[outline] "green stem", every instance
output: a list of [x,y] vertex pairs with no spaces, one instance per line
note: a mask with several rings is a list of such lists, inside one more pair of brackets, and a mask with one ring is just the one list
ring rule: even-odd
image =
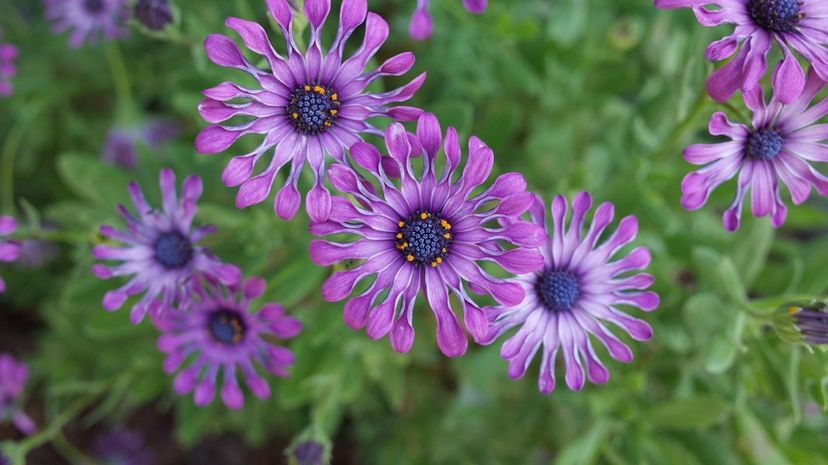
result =
[[737,108],[730,102],[726,102],[722,104],[731,114],[735,114],[741,122],[750,123],[750,119],[746,118],[742,112],[742,111]]
[[106,56],[112,77],[118,103],[121,109],[130,107],[132,100],[132,94],[127,70],[119,49],[115,41],[109,41],[105,48]]
[[57,452],[61,455],[70,463],[74,465],[98,465],[98,464],[66,439],[63,433],[60,433],[53,439],[52,444]]
[[20,229],[14,234],[14,238],[19,240],[30,239],[36,239],[55,242],[72,243],[88,242],[90,238],[88,233],[74,231],[54,230],[32,229]]
[[14,178],[13,178],[16,156],[23,141],[26,132],[39,113],[44,106],[44,102],[40,102],[33,105],[23,107],[28,109],[23,111],[18,118],[16,123],[9,131],[0,151],[0,198],[2,198],[2,208],[0,208],[3,212],[13,213],[15,205],[14,186]]

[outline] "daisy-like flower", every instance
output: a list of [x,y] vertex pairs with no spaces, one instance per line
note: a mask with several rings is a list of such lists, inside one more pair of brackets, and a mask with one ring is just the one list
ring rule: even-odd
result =
[[[240,186],[235,203],[240,209],[261,202],[269,196],[277,174],[286,165],[290,166],[286,181],[276,196],[274,209],[279,217],[291,219],[301,203],[297,184],[302,168],[307,160],[314,174],[314,184],[306,198],[306,210],[314,221],[326,220],[331,208],[330,194],[323,184],[327,154],[337,161],[343,161],[346,148],[361,140],[362,134],[382,134],[365,119],[372,117],[389,117],[399,120],[413,120],[422,112],[418,109],[401,106],[390,108],[389,104],[409,100],[424,82],[424,73],[403,87],[383,93],[368,92],[366,87],[380,77],[403,75],[414,65],[414,54],[405,52],[388,59],[376,69],[365,72],[365,67],[387,38],[389,30],[386,22],[378,15],[367,11],[367,0],[344,0],[341,7],[338,31],[328,52],[324,53],[320,43],[322,30],[330,9],[330,0],[305,0],[304,10],[311,27],[310,44],[303,55],[294,39],[291,10],[286,0],[267,0],[269,11],[278,24],[285,39],[287,51],[284,57],[274,50],[265,31],[259,24],[235,18],[227,18],[226,25],[238,32],[247,48],[265,59],[271,69],[263,70],[250,63],[231,39],[222,35],[210,35],[204,43],[209,59],[220,66],[239,69],[249,74],[258,82],[260,89],[247,89],[228,81],[203,92],[206,97],[199,106],[200,115],[210,124],[196,138],[196,151],[207,154],[222,152],[247,133],[265,136],[260,145],[250,153],[232,158],[221,177],[226,186]],[[365,39],[361,47],[350,57],[343,61],[344,44],[358,26],[365,23]],[[253,175],[254,167],[269,150],[273,150],[270,160],[260,164],[265,167],[259,174]],[[234,118],[240,120],[239,124],[218,124]]]
[[684,157],[689,163],[704,166],[688,174],[682,181],[682,206],[689,210],[696,210],[704,205],[715,188],[738,174],[737,189],[734,200],[722,217],[725,230],[734,231],[739,228],[744,195],[751,189],[751,211],[755,217],[771,216],[773,227],[780,227],[784,222],[788,211],[780,196],[780,182],[786,186],[795,205],[805,202],[809,196],[812,184],[820,195],[828,195],[828,179],[813,168],[809,162],[828,162],[828,145],[822,143],[828,135],[824,124],[813,124],[828,113],[828,98],[812,106],[808,105],[825,84],[811,68],[805,89],[798,99],[788,105],[781,103],[775,95],[767,105],[761,87],[745,93],[745,103],[753,111],[752,127],[731,123],[723,112],[714,113],[709,122],[709,131],[712,135],[729,137],[731,141],[713,144],[696,144],[685,148]]
[[[628,255],[616,258],[619,250],[635,238],[638,226],[634,215],[623,218],[614,232],[601,242],[601,236],[614,217],[614,205],[609,202],[602,203],[594,213],[591,225],[586,226],[586,218],[592,206],[591,196],[586,192],[576,195],[572,203],[572,213],[567,223],[568,201],[562,194],[556,197],[551,205],[552,227],[548,243],[541,249],[545,258],[545,266],[540,272],[521,275],[517,279],[527,296],[519,305],[507,305],[486,309],[492,325],[485,343],[491,343],[512,327],[520,327],[501,347],[501,356],[509,362],[508,373],[511,378],[518,379],[524,375],[536,353],[541,350],[540,374],[538,382],[540,393],[547,394],[553,391],[556,383],[555,366],[559,349],[563,352],[566,384],[573,390],[580,390],[585,382],[585,374],[591,383],[605,383],[609,378],[609,373],[595,352],[590,334],[602,343],[613,358],[622,362],[630,362],[633,357],[631,350],[604,326],[607,321],[628,333],[633,339],[643,341],[652,338],[652,329],[646,322],[632,317],[618,309],[618,305],[629,305],[649,312],[659,305],[659,296],[653,292],[645,291],[654,281],[651,275],[637,272],[647,267],[651,259],[648,249],[641,247],[633,249]],[[536,225],[546,227],[545,204],[536,196],[529,211]]]
[[214,226],[204,226],[192,229],[192,221],[197,209],[197,202],[202,193],[202,180],[196,176],[190,176],[184,180],[181,200],[177,199],[175,175],[171,169],[163,169],[160,174],[160,181],[163,210],[154,210],[145,199],[140,187],[134,182],[129,184],[129,193],[139,216],[133,216],[123,205],[119,205],[119,211],[127,224],[127,231],[121,231],[107,225],[101,226],[100,233],[106,238],[123,243],[124,247],[100,245],[94,247],[92,252],[95,259],[119,261],[123,263],[111,267],[100,264],[93,265],[92,272],[101,279],[129,276],[129,281],[117,289],[107,292],[103,299],[103,305],[106,310],[113,311],[119,309],[129,297],[144,292],[143,298],[132,307],[130,319],[135,324],[139,323],[150,310],[155,313],[174,307],[183,310],[188,308],[197,279],[201,275],[229,285],[238,283],[242,274],[237,266],[222,263],[204,247],[196,244],[206,235],[215,231]]
[[[9,240],[2,240],[2,236],[6,236],[12,234],[17,229],[16,221],[13,217],[7,216],[0,216],[0,262],[13,262],[18,258],[20,251],[20,242]],[[4,280],[0,276],[0,293],[4,293],[6,288]]]
[[262,278],[250,278],[238,285],[225,288],[208,281],[196,287],[198,298],[189,312],[168,312],[157,323],[163,334],[158,341],[158,348],[167,355],[164,365],[165,372],[171,374],[178,370],[185,361],[192,360],[191,365],[179,372],[174,379],[174,390],[181,395],[194,391],[194,400],[199,407],[212,403],[220,370],[222,374],[221,398],[226,406],[232,409],[241,409],[245,400],[237,379],[237,371],[244,377],[247,385],[256,397],[266,400],[270,395],[270,385],[258,374],[256,365],[276,376],[288,377],[287,369],[293,364],[293,354],[289,349],[274,344],[273,339],[289,339],[301,332],[301,323],[296,319],[285,315],[283,307],[273,303],[264,304],[258,313],[249,313],[250,301],[261,296],[266,288]]
[[97,462],[106,465],[151,465],[157,462],[156,454],[151,445],[138,430],[134,430],[121,427],[97,436],[94,441],[91,455]]
[[[412,39],[417,40],[423,40],[427,39],[432,35],[433,27],[433,21],[429,11],[430,0],[417,0],[417,5],[409,24],[409,34]],[[476,14],[480,14],[484,12],[487,6],[488,0],[463,0],[463,4],[467,11]]]
[[[357,205],[342,197],[335,197],[329,221],[310,225],[315,235],[345,234],[357,239],[351,242],[312,241],[310,247],[311,259],[322,267],[348,260],[364,260],[353,269],[336,272],[323,283],[322,294],[329,302],[347,299],[359,282],[375,276],[373,282],[344,304],[344,319],[354,329],[365,327],[369,338],[378,339],[388,334],[393,350],[406,353],[413,343],[414,331],[412,324],[414,304],[420,292],[425,296],[437,321],[437,345],[449,357],[461,356],[467,349],[467,338],[451,306],[449,292],[454,293],[463,311],[465,325],[476,341],[486,335],[488,323],[483,312],[469,295],[464,284],[476,294],[489,294],[503,304],[517,304],[524,298],[524,291],[519,285],[491,276],[479,266],[482,261],[493,261],[511,273],[527,273],[539,269],[544,261],[535,248],[545,241],[543,228],[517,218],[527,211],[532,197],[521,174],[510,173],[499,176],[490,187],[482,188],[493,167],[494,153],[479,138],[471,137],[465,169],[460,174],[461,152],[455,128],[449,128],[445,137],[444,169],[439,170],[438,152],[442,142],[441,128],[434,115],[425,114],[419,118],[416,135],[408,134],[400,123],[387,127],[385,140],[390,157],[384,157],[369,143],[357,143],[349,149],[354,161],[377,180],[374,185],[345,164],[331,165],[328,178],[338,190],[355,197]],[[506,220],[513,224],[503,228],[497,222]],[[415,164],[422,164],[420,175],[415,175]],[[512,247],[509,251],[502,248],[506,243]]]
[[2,43],[0,46],[0,97],[10,96],[13,92],[13,88],[11,80],[16,74],[16,67],[15,63],[18,56],[18,51],[17,47],[9,43]]
[[21,410],[20,399],[29,376],[29,372],[27,366],[23,363],[16,361],[14,357],[9,354],[0,354],[0,421],[6,421],[11,420],[14,425],[23,433],[28,435],[32,434],[36,431],[36,427],[33,421]]
[[144,144],[151,149],[157,149],[167,140],[175,137],[179,131],[176,123],[165,120],[155,120],[136,126],[115,126],[110,129],[102,152],[103,161],[129,169],[135,168],[138,160],[137,147],[139,143]]
[[57,34],[70,30],[69,43],[72,48],[80,48],[87,39],[93,41],[97,40],[102,36],[110,40],[125,36],[128,31],[124,25],[129,16],[128,6],[126,0],[44,0],[46,18],[52,22],[53,32]]
[[687,7],[692,8],[699,22],[705,26],[715,26],[726,23],[735,24],[735,28],[731,35],[710,44],[706,51],[707,58],[714,61],[724,60],[736,54],[731,61],[710,76],[707,87],[710,95],[717,101],[726,102],[737,90],[750,91],[756,88],[767,69],[767,55],[776,41],[784,56],[774,69],[772,77],[774,92],[782,103],[791,103],[799,96],[805,83],[805,75],[798,61],[794,51],[806,59],[824,80],[828,79],[828,3],[823,0],[655,0],[655,7],[668,9]]

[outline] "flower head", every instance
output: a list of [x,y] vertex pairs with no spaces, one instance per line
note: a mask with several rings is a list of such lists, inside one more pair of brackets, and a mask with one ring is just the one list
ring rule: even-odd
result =
[[206,235],[216,230],[212,225],[192,229],[192,222],[202,190],[202,180],[196,176],[190,176],[184,180],[181,200],[177,198],[174,172],[169,169],[162,169],[160,176],[163,209],[159,211],[152,208],[145,199],[140,187],[134,182],[129,184],[129,191],[138,216],[134,216],[121,204],[118,210],[127,223],[127,231],[121,231],[107,225],[100,227],[101,236],[123,243],[123,247],[101,245],[95,246],[92,252],[95,259],[121,261],[119,265],[110,267],[97,263],[91,270],[101,279],[125,276],[130,276],[129,281],[117,289],[107,292],[103,300],[104,308],[110,311],[118,310],[129,297],[144,292],[143,298],[131,309],[131,322],[139,323],[149,311],[158,312],[176,306],[181,310],[188,307],[198,277],[202,275],[219,281],[225,284],[236,284],[242,276],[237,266],[222,263],[204,247],[196,244]]
[[257,371],[255,364],[279,378],[288,376],[287,368],[294,362],[291,350],[272,343],[274,338],[287,339],[294,337],[301,331],[301,323],[294,318],[286,316],[282,306],[272,303],[264,304],[258,313],[249,313],[250,301],[261,296],[265,288],[265,282],[260,278],[250,278],[239,285],[225,288],[207,280],[196,288],[197,299],[189,312],[169,312],[159,320],[158,325],[163,334],[158,341],[158,348],[167,355],[164,365],[165,372],[172,374],[187,360],[192,360],[191,365],[178,373],[174,382],[174,390],[180,394],[186,394],[194,390],[195,403],[200,406],[208,405],[214,398],[218,374],[222,372],[221,398],[227,407],[237,410],[243,406],[244,397],[237,380],[237,371],[243,375],[247,385],[256,397],[263,399],[270,397],[270,387]]
[[[323,284],[322,293],[328,301],[347,299],[359,282],[375,276],[373,282],[345,304],[344,315],[346,323],[356,329],[366,326],[369,338],[378,339],[388,334],[392,347],[399,352],[408,352],[414,340],[413,309],[419,292],[425,296],[437,321],[437,344],[446,356],[460,356],[467,350],[467,338],[451,307],[449,292],[453,293],[463,310],[466,327],[476,340],[487,334],[487,322],[482,311],[466,291],[466,287],[478,294],[489,294],[503,304],[518,304],[525,294],[520,286],[491,276],[479,266],[482,261],[495,262],[511,273],[533,272],[542,266],[542,255],[526,247],[538,247],[544,240],[543,228],[516,219],[526,211],[531,199],[522,176],[516,173],[502,174],[490,187],[483,186],[491,171],[494,159],[492,150],[476,137],[471,137],[465,169],[460,173],[461,152],[455,128],[449,128],[445,137],[444,169],[438,157],[442,136],[439,122],[432,114],[423,114],[418,122],[416,135],[408,134],[399,122],[388,127],[385,139],[391,157],[382,157],[374,147],[366,143],[357,143],[349,149],[354,161],[376,179],[376,184],[367,181],[344,163],[329,167],[329,179],[337,189],[354,197],[358,205],[343,197],[334,197],[329,221],[311,224],[311,232],[318,235],[347,234],[358,240],[343,243],[315,240],[310,245],[311,259],[324,266],[347,260],[364,261],[353,269],[336,272]],[[415,163],[422,166],[419,175],[415,175]],[[509,226],[501,226],[498,221],[509,221]],[[512,246],[511,250],[503,250],[504,243]]]
[[[783,52],[783,59],[777,63],[771,78],[774,90],[780,102],[791,103],[800,95],[805,83],[805,75],[793,51],[804,57],[824,80],[828,80],[828,34],[828,4],[823,0],[655,0],[655,7],[666,9],[688,7],[692,8],[699,22],[705,26],[715,26],[726,23],[735,25],[733,32],[728,36],[709,45],[706,52],[707,58],[716,61],[724,60],[736,54],[731,61],[711,75],[708,81],[708,90],[712,98],[724,103],[738,90],[751,91],[759,87],[759,82],[767,70],[767,55],[775,41]],[[710,4],[717,9],[706,8]]]
[[69,43],[72,48],[80,48],[87,39],[94,41],[103,36],[110,40],[127,35],[125,23],[129,15],[126,0],[44,0],[46,18],[53,23],[52,28],[54,33],[61,33],[70,30]]
[[324,445],[318,442],[312,441],[306,441],[297,445],[293,450],[290,457],[291,459],[290,463],[297,465],[321,465],[324,463],[325,451]]
[[97,436],[94,441],[91,455],[99,463],[107,465],[153,465],[156,461],[155,454],[148,443],[139,431],[125,428],[119,428]]
[[828,145],[821,143],[828,135],[824,125],[814,124],[828,112],[828,99],[809,107],[811,100],[825,85],[812,69],[803,92],[792,104],[782,104],[775,94],[767,105],[762,88],[745,93],[745,102],[753,112],[752,127],[730,122],[722,111],[713,114],[709,123],[710,134],[728,136],[731,141],[712,144],[696,144],[685,148],[684,157],[688,162],[703,167],[686,175],[682,183],[682,206],[689,210],[696,210],[704,205],[715,188],[738,174],[736,195],[730,207],[724,212],[723,221],[726,230],[733,231],[739,228],[744,195],[751,189],[751,212],[756,217],[771,215],[773,227],[780,227],[784,222],[788,211],[780,196],[780,182],[786,186],[794,204],[799,205],[808,199],[812,184],[820,195],[828,195],[828,179],[813,168],[809,162],[828,162]]
[[[417,40],[423,40],[427,39],[432,35],[433,25],[432,17],[429,12],[429,8],[430,0],[417,0],[417,5],[409,24],[409,34],[412,39]],[[480,14],[484,12],[487,7],[488,0],[463,0],[463,4],[467,11],[476,14]]]
[[18,50],[16,46],[8,43],[0,43],[0,97],[10,96],[14,90],[10,80],[16,75],[16,67],[15,63],[18,56]]
[[783,305],[776,313],[773,318],[774,327],[781,338],[786,341],[797,344],[803,344],[811,346],[817,346],[828,347],[828,304],[818,301],[810,302],[794,302]]
[[173,22],[173,14],[168,0],[138,0],[135,5],[134,12],[136,19],[147,28],[154,31],[158,31],[162,29]]
[[113,126],[108,133],[102,154],[103,161],[129,169],[135,168],[137,164],[137,144],[142,143],[153,149],[158,149],[163,142],[176,136],[178,131],[178,126],[174,122],[163,120],[153,120],[138,126]]
[[[570,389],[580,390],[585,382],[584,371],[592,383],[605,383],[609,378],[609,373],[597,356],[592,344],[591,335],[601,342],[613,358],[626,363],[634,358],[629,348],[607,329],[605,321],[615,325],[637,340],[649,340],[653,331],[646,322],[632,317],[618,309],[618,305],[629,305],[649,312],[659,305],[659,296],[653,292],[645,291],[654,281],[651,275],[637,272],[647,267],[651,258],[648,248],[640,247],[633,249],[628,255],[616,258],[620,249],[635,239],[638,226],[635,216],[627,216],[621,220],[616,231],[601,242],[601,236],[614,217],[614,205],[609,202],[602,203],[593,214],[591,225],[586,226],[586,218],[592,206],[591,196],[586,192],[576,195],[572,203],[572,213],[567,224],[568,200],[559,194],[551,205],[552,226],[548,243],[541,249],[545,258],[545,266],[540,272],[521,275],[516,280],[526,292],[526,298],[517,305],[506,305],[486,309],[492,326],[485,343],[491,343],[512,327],[520,327],[501,347],[501,356],[509,362],[508,375],[515,380],[522,377],[537,352],[541,350],[539,390],[546,395],[555,389],[555,368],[558,351],[562,350],[566,382]],[[535,197],[530,213],[535,223],[545,227],[547,223],[544,202]]]
[[23,363],[17,362],[10,354],[0,354],[0,421],[4,421],[11,420],[19,430],[25,434],[31,434],[36,431],[36,427],[33,421],[21,410],[20,399],[29,376],[28,367]]
[[[13,217],[7,216],[0,216],[0,262],[13,262],[18,258],[20,251],[20,242],[9,240],[2,240],[2,237],[12,234],[17,229],[16,221]],[[4,280],[0,276],[0,293],[5,292],[6,286]]]
[[[196,138],[196,149],[201,153],[223,152],[244,134],[263,135],[262,143],[250,153],[232,158],[221,177],[226,186],[240,186],[235,204],[241,208],[262,202],[269,194],[279,171],[289,165],[287,180],[276,196],[275,211],[282,218],[291,219],[299,208],[300,199],[297,183],[305,162],[309,163],[314,175],[314,185],[305,198],[308,215],[315,221],[325,221],[330,211],[330,194],[323,184],[325,172],[326,154],[341,162],[347,147],[361,140],[363,133],[382,134],[365,119],[377,116],[405,120],[415,119],[422,111],[409,107],[388,107],[392,103],[408,100],[424,82],[425,73],[403,87],[383,93],[366,91],[368,85],[383,76],[404,75],[414,64],[414,54],[407,52],[391,57],[374,70],[366,71],[365,66],[388,37],[388,24],[379,16],[367,11],[367,0],[344,0],[341,7],[338,31],[328,52],[324,52],[320,43],[322,30],[330,9],[330,0],[306,0],[303,8],[311,27],[310,45],[303,55],[294,39],[291,10],[286,0],[268,0],[267,4],[285,39],[287,52],[284,57],[274,50],[265,31],[259,24],[235,18],[227,18],[226,25],[238,32],[248,50],[264,57],[270,69],[262,70],[249,62],[231,39],[222,35],[210,35],[205,42],[208,57],[216,64],[241,70],[249,74],[259,83],[260,89],[247,89],[228,81],[203,92],[206,97],[198,107],[202,117],[210,123]],[[347,38],[365,22],[365,39],[361,47],[346,60],[343,55]],[[232,118],[242,118],[238,125],[219,124]],[[263,164],[259,160],[272,150],[270,161]],[[257,163],[266,167],[258,174],[252,175]]]

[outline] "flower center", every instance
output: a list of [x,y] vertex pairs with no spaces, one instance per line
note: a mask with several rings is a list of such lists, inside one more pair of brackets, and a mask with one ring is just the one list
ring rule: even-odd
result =
[[332,89],[316,85],[305,84],[292,92],[287,108],[287,116],[295,128],[304,134],[317,134],[326,130],[331,127],[339,111],[340,104],[337,93],[333,92]]
[[748,12],[756,25],[766,30],[779,33],[784,32],[790,32],[795,29],[799,21],[804,15],[800,10],[802,4],[802,0],[750,0],[748,7]]
[[192,258],[193,254],[193,247],[189,239],[177,231],[170,231],[159,236],[154,245],[155,258],[165,269],[180,269],[186,266]]
[[448,251],[452,238],[450,231],[451,225],[438,215],[428,212],[418,211],[406,220],[401,220],[398,224],[399,230],[396,236],[396,247],[400,250],[407,261],[415,265],[422,265],[428,263],[435,267],[442,263]]
[[773,129],[760,129],[750,134],[747,141],[745,150],[748,156],[755,160],[771,160],[780,152],[784,144],[783,138]]
[[84,0],[84,6],[85,10],[89,13],[95,14],[100,13],[104,10],[105,5],[104,0]]
[[541,300],[548,309],[555,311],[561,311],[570,309],[574,304],[580,294],[577,277],[572,273],[568,271],[557,271],[547,270],[540,275],[536,284],[536,291]]
[[245,334],[246,328],[243,319],[236,310],[225,309],[221,309],[211,314],[208,319],[208,327],[210,334],[215,341],[227,345],[235,345],[241,342]]

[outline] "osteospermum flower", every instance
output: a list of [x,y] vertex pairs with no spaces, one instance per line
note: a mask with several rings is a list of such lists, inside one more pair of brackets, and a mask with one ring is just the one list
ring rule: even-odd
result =
[[[777,63],[771,78],[775,94],[782,103],[790,103],[801,94],[805,81],[805,75],[793,51],[804,57],[824,80],[828,80],[828,4],[823,0],[655,0],[655,5],[660,8],[692,7],[699,22],[706,26],[715,26],[726,23],[735,24],[735,29],[730,35],[709,45],[706,52],[707,59],[717,61],[724,60],[736,54],[730,62],[712,74],[708,81],[708,91],[713,98],[721,102],[727,101],[737,90],[750,91],[756,88],[767,69],[767,55],[775,41],[785,56]],[[710,4],[717,9],[706,8]]]
[[[646,322],[632,317],[618,309],[618,305],[627,305],[647,311],[655,309],[659,303],[658,294],[645,290],[654,282],[651,275],[636,272],[647,267],[652,257],[645,247],[637,247],[624,257],[616,257],[620,249],[635,238],[638,226],[635,216],[627,216],[621,220],[616,231],[601,242],[602,235],[614,216],[614,205],[606,201],[596,209],[591,225],[586,226],[587,215],[593,205],[590,195],[584,192],[576,195],[572,203],[572,214],[567,223],[568,200],[559,194],[551,205],[552,226],[548,243],[541,249],[545,258],[545,266],[540,272],[521,275],[517,279],[527,295],[521,303],[486,309],[493,327],[484,343],[490,343],[513,327],[520,327],[501,347],[501,356],[509,362],[508,375],[514,379],[521,378],[538,351],[541,350],[539,389],[544,395],[553,392],[556,383],[555,368],[558,351],[562,352],[565,369],[565,380],[571,390],[580,390],[585,382],[585,375],[592,383],[605,383],[609,378],[609,373],[596,354],[590,334],[602,343],[613,358],[626,363],[634,358],[629,348],[606,328],[605,323],[610,323],[625,331],[635,340],[649,340],[653,331]],[[541,198],[535,198],[530,212],[534,223],[546,227],[545,206]]]
[[252,278],[235,287],[223,288],[212,283],[197,287],[198,299],[189,312],[168,312],[158,325],[163,334],[158,341],[158,348],[168,355],[164,363],[165,372],[172,374],[187,360],[192,360],[191,364],[176,375],[173,389],[182,395],[194,391],[194,402],[200,406],[209,405],[214,398],[218,375],[222,372],[221,398],[227,407],[237,410],[243,406],[244,396],[236,378],[239,373],[244,377],[247,385],[256,397],[264,400],[270,396],[269,383],[258,374],[256,365],[279,378],[288,376],[287,370],[293,362],[293,354],[289,349],[273,344],[273,338],[289,339],[301,332],[301,323],[294,318],[285,315],[283,307],[273,303],[264,304],[258,313],[249,313],[250,301],[262,295],[266,284],[261,278]]
[[812,184],[820,195],[828,195],[828,179],[813,168],[809,162],[828,162],[828,145],[822,143],[828,136],[824,125],[815,123],[828,113],[828,99],[809,107],[811,100],[826,85],[812,69],[809,73],[806,87],[798,99],[788,105],[781,103],[775,94],[766,106],[763,90],[759,88],[745,94],[745,102],[753,112],[752,127],[731,123],[723,112],[714,113],[709,122],[709,134],[728,136],[732,141],[713,144],[696,144],[685,148],[684,157],[688,162],[703,167],[686,175],[682,182],[682,206],[689,210],[698,209],[706,203],[712,191],[721,184],[739,174],[735,198],[722,217],[724,226],[729,232],[739,229],[743,199],[747,192],[751,190],[751,211],[755,217],[771,216],[773,227],[780,227],[784,222],[788,211],[780,196],[780,182],[786,186],[795,205],[803,203],[809,196]]
[[151,445],[142,435],[140,431],[120,427],[114,430],[99,435],[95,438],[90,455],[99,463],[106,465],[154,465],[157,461],[156,454]]
[[[2,236],[6,236],[12,234],[16,229],[16,221],[13,217],[7,216],[0,216],[0,262],[12,262],[18,258],[20,251],[20,242],[9,240],[1,240]],[[0,293],[5,292],[6,286],[4,280],[0,276]]]
[[[249,63],[232,40],[222,35],[211,35],[204,41],[208,56],[215,64],[245,71],[258,82],[260,89],[247,89],[228,81],[203,92],[207,98],[198,106],[202,117],[213,125],[206,127],[196,138],[196,149],[201,153],[216,153],[224,151],[243,135],[257,133],[265,138],[252,153],[234,157],[225,168],[222,178],[226,186],[240,186],[235,204],[240,208],[259,203],[269,196],[276,175],[286,165],[290,166],[286,182],[276,196],[275,211],[282,218],[291,219],[299,207],[298,178],[306,161],[310,164],[314,177],[314,187],[307,193],[306,210],[314,221],[326,220],[331,207],[330,195],[323,184],[326,154],[339,161],[344,159],[345,148],[361,140],[362,134],[371,133],[382,134],[365,119],[376,116],[407,120],[416,118],[422,111],[409,107],[388,107],[392,103],[408,100],[424,82],[424,73],[403,87],[382,93],[366,91],[367,86],[380,77],[405,74],[414,64],[414,54],[407,52],[391,57],[376,69],[365,72],[365,66],[388,37],[388,25],[380,16],[367,12],[366,0],[344,0],[340,11],[339,28],[329,52],[323,52],[320,41],[322,29],[330,9],[330,0],[306,0],[303,8],[311,27],[310,44],[306,53],[300,52],[293,35],[291,10],[286,0],[267,0],[268,8],[281,29],[288,49],[285,58],[274,50],[265,31],[259,24],[235,18],[227,18],[226,25],[238,32],[249,50],[264,57],[271,69],[263,70]],[[345,43],[355,29],[365,22],[365,39],[361,47],[343,62]],[[273,153],[262,172],[253,176],[254,166],[271,149]],[[235,117],[244,117],[238,125],[218,124]]]
[[[310,231],[317,235],[349,234],[358,240],[343,243],[315,240],[310,245],[311,259],[324,266],[347,260],[365,260],[353,269],[336,272],[323,283],[322,294],[329,301],[348,299],[358,282],[376,276],[372,283],[345,304],[344,319],[354,329],[365,327],[369,338],[378,339],[388,335],[394,351],[407,352],[414,341],[413,310],[418,293],[424,294],[437,320],[437,345],[446,356],[460,356],[467,350],[467,338],[450,304],[449,292],[454,293],[463,310],[465,326],[476,340],[487,334],[486,316],[466,291],[466,285],[477,294],[489,294],[503,304],[518,304],[525,294],[519,285],[492,277],[479,266],[480,261],[492,261],[512,273],[532,272],[542,266],[542,255],[526,247],[536,247],[544,241],[543,228],[516,219],[527,210],[532,195],[524,191],[527,183],[519,173],[502,174],[489,188],[481,189],[492,169],[494,154],[479,138],[471,137],[465,169],[458,176],[461,153],[456,131],[449,127],[445,139],[445,166],[438,178],[438,153],[442,138],[440,124],[432,114],[424,114],[418,121],[416,136],[407,133],[400,123],[387,127],[385,140],[391,158],[383,157],[372,145],[357,142],[350,150],[353,159],[376,179],[376,185],[370,183],[345,164],[331,165],[328,178],[337,189],[354,197],[358,205],[342,197],[335,197],[329,221],[312,224]],[[415,175],[414,158],[423,165],[420,175]],[[501,227],[496,222],[508,219],[515,222],[508,227]],[[500,243],[507,243],[516,247],[503,251]]]
[[20,401],[23,390],[27,382],[29,375],[27,366],[23,363],[17,362],[10,354],[0,354],[0,421],[6,421],[11,420],[18,429],[25,434],[31,434],[36,431],[36,427],[34,423],[21,409]]
[[107,135],[102,154],[102,159],[109,163],[129,169],[135,168],[138,160],[138,144],[144,144],[151,149],[157,149],[167,140],[176,136],[178,131],[178,125],[172,121],[164,120],[153,120],[137,126],[125,126],[117,125],[112,127]]
[[[433,27],[433,21],[429,11],[430,0],[417,0],[417,5],[409,24],[409,34],[412,39],[417,40],[423,40],[427,39],[432,35]],[[480,14],[484,12],[487,6],[488,0],[462,0],[467,11],[476,14]]]
[[9,43],[0,43],[0,96],[8,96],[12,94],[13,88],[11,80],[16,74],[16,67],[15,63],[18,56],[18,51],[17,47]]
[[98,40],[101,36],[111,40],[126,35],[128,31],[124,25],[129,16],[128,6],[126,0],[44,0],[46,18],[52,22],[52,27],[54,34],[69,31],[69,43],[72,48],[80,48],[87,39],[93,41]]
[[177,198],[174,172],[169,169],[163,169],[160,174],[160,181],[163,209],[159,211],[152,208],[145,199],[140,187],[134,182],[129,184],[129,193],[139,216],[134,216],[121,204],[118,210],[127,223],[127,231],[120,231],[108,225],[101,226],[100,233],[106,238],[123,243],[124,247],[101,245],[94,247],[92,252],[95,259],[119,261],[123,263],[112,267],[96,264],[91,270],[101,279],[129,276],[129,281],[117,289],[107,292],[103,300],[105,310],[112,311],[119,309],[129,297],[144,292],[143,298],[132,307],[130,319],[134,323],[140,322],[149,311],[158,312],[174,306],[181,310],[188,307],[198,277],[202,275],[229,285],[237,283],[241,277],[241,272],[236,266],[222,263],[204,247],[196,244],[206,235],[216,230],[213,226],[204,226],[193,229],[192,222],[202,190],[202,180],[196,176],[190,176],[184,180],[181,200]]

